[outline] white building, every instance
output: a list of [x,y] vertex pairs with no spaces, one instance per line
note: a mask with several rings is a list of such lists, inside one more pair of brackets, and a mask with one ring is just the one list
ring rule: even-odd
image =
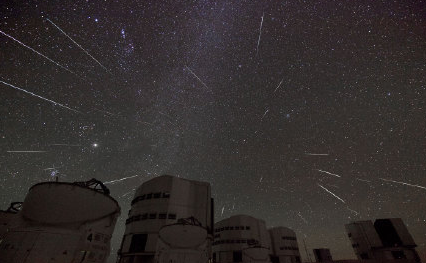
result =
[[223,263],[234,262],[256,262],[269,263],[270,261],[271,248],[270,237],[264,221],[247,215],[236,215],[218,222],[215,225],[215,238],[213,244],[213,262]]
[[[126,224],[125,232],[118,255],[118,263],[160,262],[171,258],[180,262],[191,254],[197,254],[186,262],[196,262],[205,256],[209,260],[211,253],[211,249],[213,221],[213,202],[209,183],[190,180],[164,175],[150,180],[142,184],[136,191]],[[202,239],[201,243],[194,244],[186,243],[181,247],[175,245],[174,237],[185,239],[191,237],[195,240]],[[186,224],[184,220],[178,221],[178,219],[187,219],[192,218],[194,225]],[[182,236],[185,231],[189,236]],[[175,224],[177,227],[166,226]],[[181,253],[182,257],[177,255]],[[164,231],[160,232],[164,227]]]
[[40,183],[31,187],[23,203],[22,210],[17,214],[16,225],[5,236],[0,246],[0,258],[2,263],[31,263],[64,262],[77,263],[96,262],[100,263],[105,262],[110,252],[110,241],[120,209],[117,202],[109,195],[109,190],[100,182],[93,179],[87,182],[75,183],[53,182]]
[[380,239],[373,224],[369,219],[364,221],[359,221],[348,224],[345,225],[346,230],[357,258],[361,260],[371,259],[375,259],[374,251],[382,247],[383,247],[382,241]]
[[277,227],[269,229],[269,233],[271,238],[272,250],[272,258],[271,256],[272,263],[299,263],[301,262],[296,233],[292,230],[288,228],[284,227]]
[[365,260],[370,259],[382,261],[400,260],[406,262],[420,262],[420,259],[415,249],[416,245],[408,230],[400,218],[393,218],[391,219],[377,219],[374,224],[370,221],[360,221],[345,225],[348,235],[350,239],[356,255],[361,260]]

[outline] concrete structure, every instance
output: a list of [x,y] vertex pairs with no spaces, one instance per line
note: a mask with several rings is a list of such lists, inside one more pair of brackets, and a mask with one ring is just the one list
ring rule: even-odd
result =
[[155,262],[160,263],[180,262],[201,263],[205,263],[209,261],[210,257],[210,250],[206,249],[206,239],[208,242],[208,232],[206,228],[202,227],[201,223],[192,217],[193,218],[179,219],[177,223],[164,226],[160,229],[155,258]]
[[[125,232],[119,252],[117,262],[122,263],[158,262],[170,259],[174,262],[198,262],[204,258],[210,259],[211,251],[211,244],[213,237],[213,199],[211,199],[211,191],[209,183],[183,179],[167,175],[163,175],[150,180],[142,184],[136,191],[126,224]],[[179,246],[179,239],[177,241],[173,238],[179,238],[189,241],[182,246]],[[183,223],[188,220],[195,223]],[[188,219],[179,221],[178,219]]]
[[371,220],[367,220],[365,221],[359,221],[348,224],[345,225],[346,230],[357,258],[361,260],[372,259],[376,258],[374,254],[377,249],[383,247],[383,245],[378,234]]
[[316,262],[332,262],[332,258],[331,254],[330,249],[326,248],[320,248],[318,249],[313,249],[314,254]]
[[213,262],[223,263],[234,262],[260,262],[265,263],[270,262],[271,246],[270,237],[264,221],[247,215],[236,215],[216,223],[215,226],[215,240],[213,243]]
[[296,234],[293,230],[285,227],[277,227],[269,229],[269,233],[271,238],[272,250],[272,255],[271,259],[272,263],[297,263],[301,262],[300,257]]
[[373,260],[382,261],[398,260],[412,262],[420,262],[420,259],[415,249],[416,245],[408,230],[400,218],[394,218],[390,219],[377,219],[374,224],[370,221],[360,221],[345,225],[348,235],[350,239],[356,255],[361,260],[365,260],[369,259]]
[[110,250],[110,241],[120,209],[117,202],[109,195],[109,190],[99,181],[93,179],[87,182],[70,183],[56,182],[39,183],[31,187],[23,203],[22,209],[17,215],[16,227],[12,228],[5,236],[0,246],[0,257],[2,263],[31,263],[64,262],[76,263],[95,262],[101,263],[106,261]]
[[4,237],[8,231],[16,225],[17,219],[17,215],[21,208],[22,203],[20,202],[14,202],[16,203],[11,203],[11,204],[7,210],[0,210],[0,245]]

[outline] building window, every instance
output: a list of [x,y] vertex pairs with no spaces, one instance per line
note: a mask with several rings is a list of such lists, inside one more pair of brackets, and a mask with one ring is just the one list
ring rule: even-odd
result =
[[147,234],[136,234],[132,236],[131,242],[129,250],[130,253],[144,252],[147,240]]
[[229,230],[229,226],[228,226],[224,228],[226,229],[224,230]]
[[242,262],[242,251],[233,251],[233,262]]
[[159,219],[166,219],[167,218],[167,214],[165,213],[160,213],[159,215]]
[[153,196],[155,198],[161,198],[161,193],[154,193]]
[[239,226],[237,226],[236,225],[235,230],[239,230]]
[[168,214],[168,219],[176,219],[176,214]]
[[246,230],[250,230],[250,226],[246,226]]
[[234,226],[233,228],[231,225],[230,230],[234,230]]
[[152,193],[146,195],[146,199],[152,199]]
[[170,193],[168,192],[164,192],[163,194],[163,198],[170,198]]
[[156,219],[156,213],[152,213],[150,214],[149,215],[149,219]]

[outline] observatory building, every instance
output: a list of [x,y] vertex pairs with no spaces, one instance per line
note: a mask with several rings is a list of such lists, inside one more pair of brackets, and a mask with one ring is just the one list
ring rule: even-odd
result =
[[213,202],[209,183],[189,180],[167,175],[163,175],[150,180],[142,184],[136,191],[126,224],[125,232],[118,255],[118,263],[184,262],[189,263],[196,262],[206,262],[210,259],[213,228],[214,223]]
[[271,246],[269,234],[264,221],[247,215],[236,215],[218,222],[215,225],[215,238],[213,244],[213,262],[223,263],[234,262],[260,262],[265,263],[270,262]]
[[405,262],[420,262],[420,259],[415,249],[416,245],[412,237],[408,231],[401,218],[392,218],[390,219],[377,219],[373,225],[372,221],[358,221],[345,225],[345,227],[355,253],[359,260],[366,260],[371,259],[383,261],[402,260]]
[[275,227],[267,230],[265,221],[246,215],[236,215],[218,222],[215,225],[215,233],[213,245],[213,262],[222,263],[236,262],[253,263],[297,263],[301,262],[296,235],[294,231],[285,227]]
[[0,257],[2,263],[33,263],[62,262],[79,263],[94,262],[101,263],[105,262],[110,252],[110,241],[120,209],[119,205],[109,194],[109,190],[99,181],[93,179],[86,182],[67,183],[63,182],[46,182],[37,184],[31,187],[22,205],[22,209],[16,215],[16,221],[13,228],[9,229],[0,245]]
[[298,246],[296,234],[293,230],[285,227],[275,227],[268,230],[271,238],[272,250],[272,254],[271,259],[272,263],[299,263],[301,262],[299,249]]

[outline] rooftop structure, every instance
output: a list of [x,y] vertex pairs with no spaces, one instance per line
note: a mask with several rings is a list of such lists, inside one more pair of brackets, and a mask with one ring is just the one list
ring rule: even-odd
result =
[[[142,184],[136,191],[126,224],[125,232],[118,255],[118,262],[125,263],[153,262],[157,261],[176,260],[172,262],[207,262],[198,260],[210,259],[211,252],[211,246],[213,226],[213,200],[211,196],[210,184],[203,182],[189,180],[167,175],[163,175],[150,180]],[[179,258],[178,254],[185,255],[190,261],[182,261],[185,256]]]
[[22,205],[22,210],[17,213],[15,226],[7,232],[0,246],[0,257],[2,263],[17,263],[72,262],[94,262],[103,263],[107,259],[110,249],[110,241],[120,209],[117,202],[109,195],[109,190],[99,181],[93,179],[87,182],[66,183],[62,182],[47,182],[37,184],[31,187]]
[[416,245],[408,230],[400,218],[393,218],[391,219],[377,219],[374,224],[370,221],[358,221],[345,225],[348,235],[350,239],[356,255],[360,260],[366,260],[370,259],[382,261],[401,260],[411,262],[420,262],[420,259],[415,249]]
[[213,246],[213,262],[223,263],[228,262],[270,262],[269,256],[271,247],[269,235],[264,221],[247,215],[237,215],[220,221],[215,224],[215,236]]
[[288,228],[284,227],[275,227],[268,230],[271,238],[272,252],[272,263],[297,263],[301,262],[296,233],[292,230]]

